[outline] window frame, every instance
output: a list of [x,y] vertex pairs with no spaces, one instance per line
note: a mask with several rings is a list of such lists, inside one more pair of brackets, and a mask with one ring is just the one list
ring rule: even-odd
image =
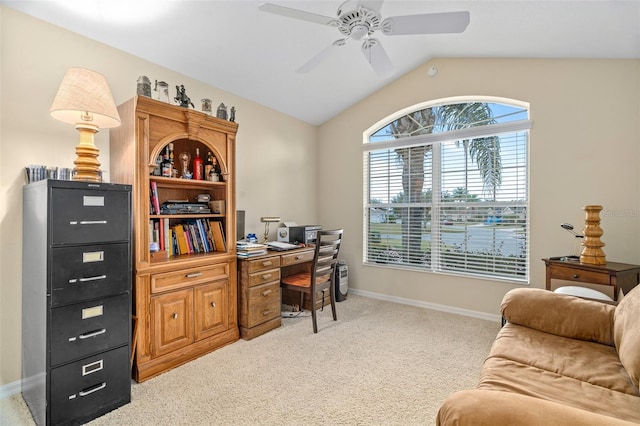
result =
[[[530,161],[530,130],[532,125],[530,108],[528,103],[512,99],[492,97],[454,97],[425,102],[401,110],[379,121],[363,133],[363,263],[367,265],[433,273],[437,273],[512,282],[520,284],[529,284],[530,274],[530,251],[529,247],[530,233],[530,192],[529,183]],[[440,197],[440,180],[443,175],[440,153],[441,145],[452,142],[511,134],[520,135],[524,133],[524,144],[526,157],[524,161],[526,189],[526,200],[517,202],[521,206],[524,218],[524,270],[517,274],[497,275],[460,270],[446,268],[442,267],[443,254],[439,235],[444,227],[439,218],[440,212],[452,205]],[[430,208],[429,216],[432,222],[429,238],[433,241],[434,236],[439,245],[435,250],[435,262],[430,259],[435,245],[431,245],[428,263],[391,262],[380,262],[369,255],[372,248],[370,229],[373,206],[371,194],[370,153],[377,151],[391,151],[401,148],[424,147],[431,145],[431,166],[436,165],[433,169],[431,188],[432,202],[406,203],[393,203],[393,209],[420,205],[424,208]],[[381,141],[371,141],[371,137],[377,132],[404,116],[425,109],[452,104],[471,103],[475,102],[494,103],[526,110],[527,118],[442,132],[425,134]],[[492,200],[478,205],[484,208],[490,204],[506,206],[516,204]],[[387,200],[381,207],[391,212],[391,200]],[[409,246],[408,257],[413,254]],[[408,238],[403,231],[401,237]]]

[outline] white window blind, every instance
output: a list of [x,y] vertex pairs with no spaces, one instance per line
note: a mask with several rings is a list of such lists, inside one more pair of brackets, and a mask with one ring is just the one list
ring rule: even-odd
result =
[[491,124],[464,129],[464,139],[451,139],[450,136],[460,136],[461,131],[393,138],[364,145],[365,214],[364,227],[366,241],[363,256],[366,263],[413,269],[506,279],[527,282],[529,277],[528,170],[528,130],[531,123],[527,119],[501,124]]

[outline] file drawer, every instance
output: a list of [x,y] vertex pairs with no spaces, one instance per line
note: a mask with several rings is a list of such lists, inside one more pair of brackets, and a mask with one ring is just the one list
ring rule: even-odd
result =
[[122,293],[130,290],[131,280],[131,272],[128,266],[131,256],[128,243],[114,243],[110,244],[83,246],[59,247],[51,249],[51,307]]
[[278,282],[257,286],[249,289],[249,314],[247,327],[253,327],[267,321],[280,316],[280,287]]
[[128,346],[122,347],[98,354],[51,370],[51,388],[56,390],[51,392],[51,423],[56,424],[73,420],[77,424],[78,420],[94,418],[130,401],[131,397]]
[[129,193],[122,191],[98,190],[89,188],[85,189],[53,188],[51,198],[51,245],[66,244],[91,243],[118,241],[128,241],[131,224],[130,197]]
[[50,364],[53,366],[111,348],[129,342],[130,317],[128,305],[129,301],[129,293],[57,308],[51,310],[51,355]]

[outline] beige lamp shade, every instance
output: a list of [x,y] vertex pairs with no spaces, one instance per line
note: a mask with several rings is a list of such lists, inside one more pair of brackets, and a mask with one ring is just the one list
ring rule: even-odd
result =
[[51,116],[56,119],[67,123],[91,125],[100,128],[109,128],[118,126],[121,122],[115,103],[105,77],[101,74],[91,70],[73,67],[68,69],[62,81],[50,110]]

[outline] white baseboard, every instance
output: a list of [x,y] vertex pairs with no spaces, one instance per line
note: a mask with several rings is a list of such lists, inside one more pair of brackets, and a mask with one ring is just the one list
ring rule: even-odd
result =
[[0,399],[2,399],[7,398],[20,393],[21,391],[21,380],[17,380],[17,381],[0,386]]
[[348,292],[365,297],[418,307],[455,314],[496,322],[501,322],[501,316],[496,314],[491,314],[443,305],[411,299],[388,295],[367,291],[349,288]]

